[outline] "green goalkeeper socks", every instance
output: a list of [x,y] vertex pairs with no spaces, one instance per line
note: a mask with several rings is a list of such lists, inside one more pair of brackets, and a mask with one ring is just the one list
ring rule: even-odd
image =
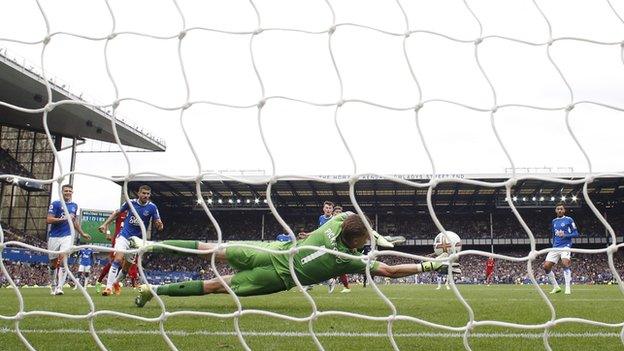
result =
[[[161,243],[164,244],[181,248],[194,249],[198,249],[199,242],[192,240],[166,240]],[[181,252],[162,247],[156,247],[156,246],[152,248],[151,252],[158,253],[169,253],[188,254]]]
[[188,282],[168,284],[159,286],[156,291],[158,295],[177,296],[189,296],[204,295],[203,285],[203,281],[188,281]]

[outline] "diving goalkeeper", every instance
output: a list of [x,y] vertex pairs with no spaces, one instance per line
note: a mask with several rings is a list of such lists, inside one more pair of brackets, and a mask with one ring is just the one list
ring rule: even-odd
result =
[[[226,263],[239,272],[221,277],[237,296],[250,296],[270,294],[291,289],[295,284],[289,270],[289,255],[269,253],[246,247],[227,247],[213,253],[216,261]],[[361,256],[361,249],[369,239],[367,229],[359,216],[348,211],[335,217],[314,231],[306,239],[295,242],[253,242],[254,246],[287,251],[294,245],[323,247],[356,256]],[[365,273],[366,263],[363,259],[350,259],[336,256],[326,252],[313,249],[302,249],[294,255],[294,269],[301,284],[309,285],[318,283],[342,274]],[[226,289],[217,278],[203,281],[192,281],[162,285],[156,288],[157,295],[176,296],[191,296],[215,293],[227,293]],[[441,262],[425,262],[414,264],[389,265],[376,261],[372,261],[370,270],[372,275],[397,278],[428,271],[448,271],[448,264]],[[168,240],[161,243],[181,248],[204,250],[215,249],[215,244],[196,241],[180,240]],[[142,285],[135,300],[137,306],[142,307],[153,297],[148,285]],[[151,246],[147,251],[185,254],[174,250]],[[132,237],[130,247],[140,247],[144,243],[137,237]],[[459,274],[460,270],[457,263],[452,264],[453,273]]]

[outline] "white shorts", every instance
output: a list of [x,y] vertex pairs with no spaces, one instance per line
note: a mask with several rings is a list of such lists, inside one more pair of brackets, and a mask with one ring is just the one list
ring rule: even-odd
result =
[[86,266],[82,265],[79,265],[78,272],[83,272],[88,273],[90,272],[91,266],[90,265]]
[[545,260],[556,264],[558,263],[560,259],[568,259],[568,261],[571,257],[571,252],[569,251],[549,251],[547,255]]
[[[116,253],[119,250],[126,250],[130,249],[129,243],[128,239],[120,235],[118,235],[115,240],[115,243],[114,248]],[[135,255],[135,254],[126,253],[125,255],[124,253],[124,259],[128,262],[133,262]]]
[[[71,235],[60,237],[48,237],[48,245],[47,249],[51,251],[61,251],[70,249],[72,246],[72,239]],[[57,258],[59,255],[59,253],[49,253],[48,255],[50,260]]]

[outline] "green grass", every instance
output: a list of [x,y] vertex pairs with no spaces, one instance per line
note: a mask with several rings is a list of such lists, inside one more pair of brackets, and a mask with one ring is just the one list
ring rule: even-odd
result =
[[[496,320],[529,324],[545,323],[550,316],[547,306],[530,286],[501,285],[497,286],[460,286],[460,290],[473,309],[477,320]],[[469,316],[451,291],[434,289],[431,285],[392,285],[380,287],[396,306],[399,314],[415,317],[432,322],[455,326],[464,326]],[[233,333],[234,328],[233,319],[196,316],[170,316],[163,325],[179,350],[242,350],[241,344]],[[387,323],[340,316],[321,316],[314,322],[314,328],[326,350],[392,350],[389,340],[385,335]],[[615,286],[574,286],[572,295],[557,294],[551,297],[559,317],[577,317],[612,323],[624,323],[624,297]],[[95,343],[87,332],[88,322],[53,317],[27,316],[20,323],[20,328],[34,347],[39,350],[96,350]],[[310,350],[316,347],[308,334],[308,324],[257,315],[246,315],[240,318],[241,331],[254,334],[244,336],[251,349],[266,350]],[[103,343],[111,350],[166,350],[167,346],[158,332],[158,324],[111,316],[97,316],[95,326]],[[550,342],[553,350],[589,349],[598,350],[623,350],[624,346],[618,336],[622,328],[595,327],[577,323],[569,323],[553,327]],[[351,294],[339,294],[339,288],[330,296],[324,287],[318,286],[311,293],[321,311],[338,310],[376,316],[389,316],[392,310],[370,289],[354,286]],[[473,350],[544,350],[539,330],[525,330],[497,327],[477,327],[469,341]],[[393,329],[398,347],[404,350],[463,350],[462,338],[444,335],[445,330],[429,328],[407,321],[394,321]],[[66,296],[50,297],[47,289],[21,289],[26,311],[41,310],[78,314],[88,313],[87,300],[76,292],[66,288]],[[266,310],[295,317],[303,317],[310,314],[311,308],[306,299],[294,290],[268,296],[241,298],[243,308]],[[180,298],[163,297],[169,311],[191,310],[218,313],[227,313],[235,311],[235,304],[228,295]],[[133,307],[134,292],[126,288],[120,297],[103,297],[96,295],[93,289],[89,290],[97,310],[107,309],[147,317],[156,317],[162,312],[154,300],[141,309]],[[14,332],[14,323],[0,320],[0,350],[26,350]],[[18,303],[12,289],[0,289],[0,316],[12,316],[18,311]],[[287,336],[270,333],[295,333]],[[347,337],[336,333],[354,333]],[[579,336],[578,333],[596,333]]]

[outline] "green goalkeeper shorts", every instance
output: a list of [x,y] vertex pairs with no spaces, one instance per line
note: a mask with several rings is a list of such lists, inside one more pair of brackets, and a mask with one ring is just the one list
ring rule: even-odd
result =
[[[288,290],[288,288],[276,270],[271,260],[270,253],[257,250],[245,247],[227,247],[225,254],[230,266],[240,272],[233,275],[231,281],[230,286],[237,296],[249,296],[270,294],[281,291]],[[277,250],[289,248],[291,243],[279,242],[254,242],[246,241],[245,244]]]
[[[270,253],[257,250],[245,247],[227,247],[225,253],[226,257],[230,266],[238,271],[251,270],[258,267],[269,266],[273,266],[271,259]],[[241,242],[229,242],[232,243],[241,243],[276,250],[283,250],[289,248],[291,243],[279,242],[268,242],[246,241]]]
[[230,286],[235,294],[238,296],[250,296],[270,294],[286,290],[289,290],[284,282],[273,266],[263,266],[248,270],[240,271],[232,276]]

